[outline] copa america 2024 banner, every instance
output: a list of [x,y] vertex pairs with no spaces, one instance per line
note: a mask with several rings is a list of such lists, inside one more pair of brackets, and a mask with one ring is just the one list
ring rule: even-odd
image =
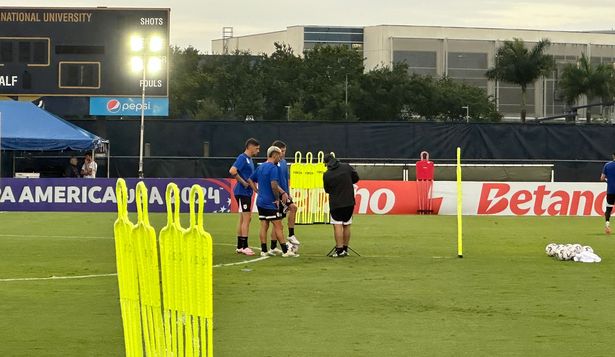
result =
[[[0,179],[0,211],[69,211],[80,212],[113,212],[117,210],[117,202],[115,192],[116,179],[108,179],[104,178],[96,179],[43,178],[39,179]],[[231,196],[233,180],[227,179],[143,179],[148,189],[149,203],[149,211],[154,212],[166,212],[166,203],[165,196],[167,184],[173,182],[179,186],[181,198],[181,212],[188,212],[189,196],[191,185],[196,184],[203,186],[205,197],[205,212],[210,213],[217,212],[221,213],[228,212],[231,208]],[[135,197],[135,189],[138,179],[127,179],[129,211],[136,212]]]

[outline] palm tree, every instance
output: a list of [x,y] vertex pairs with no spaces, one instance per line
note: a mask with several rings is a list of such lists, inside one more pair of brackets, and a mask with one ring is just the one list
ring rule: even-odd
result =
[[502,47],[497,50],[494,67],[489,69],[486,73],[487,78],[516,84],[521,87],[521,122],[525,123],[526,115],[527,87],[546,74],[554,68],[555,64],[553,57],[544,53],[551,43],[548,39],[542,39],[531,49],[526,48],[523,39],[514,38],[512,41],[505,41]]
[[[576,64],[567,64],[564,68],[560,79],[558,85],[560,93],[568,105],[570,105],[579,99],[579,96],[586,95],[588,104],[595,98],[599,98],[603,101],[610,101],[615,93],[613,86],[613,78],[615,78],[615,72],[612,66],[604,64],[592,65],[586,56],[584,53]],[[591,108],[587,107],[586,116],[587,123],[591,123]]]

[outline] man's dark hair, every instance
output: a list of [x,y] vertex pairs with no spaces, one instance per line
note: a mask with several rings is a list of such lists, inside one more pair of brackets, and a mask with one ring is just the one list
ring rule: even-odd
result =
[[88,157],[92,157],[92,154],[89,152],[88,151],[85,155],[86,157],[90,156]]
[[249,138],[245,143],[245,147],[246,149],[250,146],[258,146],[261,144],[254,138]]
[[287,147],[287,146],[284,142],[280,140],[277,140],[272,143],[272,146],[275,146],[281,149],[283,149]]
[[329,154],[325,154],[323,160],[324,163],[327,164],[332,161],[334,160],[338,160],[334,157],[336,156],[332,153],[327,153]]

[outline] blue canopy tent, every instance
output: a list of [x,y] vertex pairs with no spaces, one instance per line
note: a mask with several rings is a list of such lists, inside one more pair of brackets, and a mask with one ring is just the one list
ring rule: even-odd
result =
[[66,150],[81,151],[93,150],[109,142],[40,108],[30,102],[10,101],[0,101],[0,149],[11,151],[62,151]]

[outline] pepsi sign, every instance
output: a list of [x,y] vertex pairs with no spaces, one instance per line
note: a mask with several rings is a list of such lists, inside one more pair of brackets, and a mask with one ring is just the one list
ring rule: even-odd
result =
[[145,116],[168,116],[169,106],[168,98],[145,98],[145,102],[143,106],[141,98],[137,97],[131,97],[127,98],[123,97],[119,97],[115,98],[111,97],[91,97],[89,113],[91,115],[110,116],[140,116],[143,110]]

